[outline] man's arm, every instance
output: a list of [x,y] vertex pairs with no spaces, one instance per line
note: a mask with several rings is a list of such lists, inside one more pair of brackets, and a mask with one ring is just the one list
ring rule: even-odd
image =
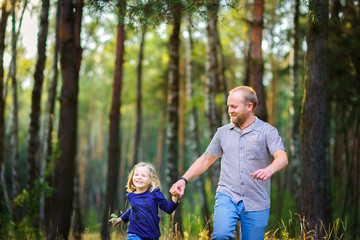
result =
[[[200,175],[204,172],[215,162],[218,157],[205,152],[202,156],[197,159],[185,173],[183,176],[187,181],[189,181],[196,177]],[[184,193],[186,184],[185,180],[181,179],[179,180],[173,184],[170,190],[170,193],[175,193],[179,195],[179,197],[182,197]]]
[[285,168],[288,164],[288,159],[285,151],[281,149],[282,150],[277,150],[273,155],[274,159],[270,165],[263,169],[259,169],[250,175],[255,179],[257,179],[265,181],[271,177],[274,174],[280,171]]

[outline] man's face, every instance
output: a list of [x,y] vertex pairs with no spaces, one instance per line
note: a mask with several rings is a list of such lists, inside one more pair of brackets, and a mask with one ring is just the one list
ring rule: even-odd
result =
[[228,112],[230,117],[230,121],[235,125],[239,127],[242,124],[249,118],[250,114],[247,110],[247,104],[244,99],[241,93],[237,92],[236,92],[229,95],[227,103],[228,107]]

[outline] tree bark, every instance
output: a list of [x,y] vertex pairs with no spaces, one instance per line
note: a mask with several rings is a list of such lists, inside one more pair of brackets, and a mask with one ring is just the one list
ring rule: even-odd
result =
[[[12,181],[11,196],[12,199],[16,198],[20,194],[19,175],[19,149],[18,126],[18,106],[17,83],[16,73],[17,53],[17,45],[16,22],[16,10],[15,12],[16,4],[14,0],[11,2],[12,8],[12,37],[11,41],[12,51],[12,61],[10,67],[11,86],[12,100],[11,114],[12,116],[11,141],[11,177]],[[15,223],[19,223],[21,216],[20,210],[18,205],[13,210],[13,215],[12,217]]]
[[76,22],[74,5],[72,0],[60,0],[59,4],[60,10],[59,36],[60,46],[60,59],[62,78],[63,83],[60,100],[60,117],[58,134],[59,142],[59,148],[61,152],[60,156],[57,160],[53,174],[52,183],[54,190],[51,199],[51,209],[50,220],[51,228],[50,239],[54,239],[63,238],[67,239],[69,234],[73,200],[74,179],[76,150],[77,142],[77,116],[79,71],[79,64],[80,60],[78,54],[77,44],[75,39],[81,37],[74,34],[81,34],[75,30]]
[[4,149],[5,127],[5,115],[4,107],[5,109],[4,89],[5,85],[4,84],[4,64],[5,42],[5,38],[7,22],[9,14],[9,12],[7,9],[7,1],[4,1],[1,7],[0,31],[0,171],[4,161],[4,153],[3,155]]
[[253,18],[251,38],[250,61],[250,74],[249,78],[250,86],[256,91],[258,100],[258,104],[256,108],[255,113],[262,121],[267,121],[267,114],[266,99],[264,87],[262,82],[263,72],[263,64],[261,43],[262,43],[263,20],[264,10],[264,0],[254,0]]
[[[1,5],[0,33],[0,186],[2,190],[0,193],[0,202],[7,202],[8,196],[5,181],[5,170],[4,151],[5,129],[5,108],[4,87],[5,87],[4,82],[4,63],[5,41],[5,36],[7,23],[9,12],[7,9],[7,1],[4,1]],[[0,215],[5,215],[6,211],[5,212],[5,208],[2,204],[0,207]],[[1,220],[0,227],[2,229],[4,229],[5,222]],[[11,214],[10,208],[7,203],[7,206]],[[2,237],[0,234],[0,238]]]
[[299,72],[298,68],[299,64],[299,46],[300,48],[299,30],[300,0],[296,0],[295,5],[294,12],[294,29],[292,33],[292,47],[290,55],[290,82],[291,90],[292,104],[290,114],[291,114],[290,123],[291,128],[290,129],[291,133],[290,136],[290,162],[292,163],[290,167],[291,173],[291,180],[290,190],[296,199],[299,199],[300,177],[300,168],[301,164],[300,153],[300,134],[299,130],[300,124],[301,98],[300,89]]
[[244,74],[243,85],[248,86],[250,86],[250,64],[251,58],[250,60],[251,52],[251,44],[252,46],[251,39],[251,30],[249,30],[248,35],[250,40],[246,41],[246,44],[244,54],[245,54],[244,59]]
[[103,211],[101,234],[102,239],[109,239],[109,224],[108,219],[110,218],[110,214],[116,209],[117,199],[118,174],[121,156],[120,155],[120,127],[121,117],[120,113],[121,101],[121,96],[123,76],[124,43],[125,39],[124,20],[125,16],[126,0],[119,0],[118,4],[120,9],[119,20],[117,28],[116,60],[115,67],[111,108],[109,116],[110,122],[109,134],[108,153],[107,175],[106,182],[105,203]]
[[82,238],[82,232],[83,232],[85,227],[84,227],[82,219],[82,215],[80,199],[80,178],[78,170],[75,171],[74,184],[74,192],[73,211],[74,211],[73,216],[72,222],[73,222],[72,230],[73,234],[73,238],[76,240],[81,240]]
[[[35,68],[34,79],[34,85],[32,93],[30,120],[28,144],[27,154],[28,152],[27,167],[28,165],[27,188],[31,195],[36,182],[34,181],[39,180],[40,168],[39,154],[40,152],[40,142],[39,138],[40,132],[41,103],[42,89],[44,76],[44,72],[46,60],[46,44],[47,38],[49,21],[48,23],[49,9],[50,5],[49,0],[43,0],[42,4],[38,37],[38,43],[37,52],[38,56]],[[39,222],[40,220],[38,216],[40,209],[40,204],[35,197],[31,203],[30,201],[27,211],[30,216],[33,216],[32,224],[37,230],[39,227]]]
[[[180,82],[179,77],[179,57],[180,39],[181,11],[181,6],[178,2],[171,8],[173,19],[173,29],[169,41],[170,60],[169,64],[168,105],[168,118],[166,140],[167,151],[168,169],[167,177],[169,178],[168,187],[170,190],[171,185],[178,180],[178,175],[179,141],[178,137],[179,133],[179,86]],[[182,234],[181,205],[175,212],[174,216],[174,220],[172,223],[172,233],[177,232]]]
[[[43,125],[44,131],[44,140],[42,157],[41,164],[41,170],[44,174],[44,180],[51,186],[51,169],[49,169],[51,166],[50,162],[52,158],[53,153],[52,142],[53,138],[54,118],[55,104],[57,88],[58,78],[58,72],[59,46],[59,31],[60,9],[57,4],[56,16],[55,29],[55,41],[53,53],[52,71],[52,75],[50,83],[48,89],[48,99],[46,103],[45,120]],[[44,205],[43,213],[40,213],[41,222],[43,222],[45,227],[45,232],[47,233],[47,237],[50,233],[50,222],[46,220],[50,218],[51,204],[50,197],[44,196]]]
[[[81,240],[82,236],[82,232],[84,231],[84,226],[82,220],[82,210],[80,202],[79,169],[79,161],[75,155],[75,159],[74,184],[74,188],[73,211],[73,235],[76,240]],[[79,75],[82,59],[82,55],[81,38],[80,40],[81,32],[81,28],[84,0],[76,0],[75,13],[75,20],[74,29],[75,37],[74,35],[75,40],[76,68],[77,77],[79,80]]]
[[[190,103],[193,98],[194,94],[194,89],[193,84],[195,80],[193,74],[193,67],[192,54],[193,50],[192,29],[191,31],[192,25],[191,15],[187,15],[188,23],[188,30],[189,36],[186,42],[186,102],[191,104],[189,108],[188,123],[188,132],[189,134],[187,140],[188,144],[190,147],[190,153],[191,159],[195,159],[201,155],[200,142],[199,136],[198,117],[198,112],[196,107],[194,104]],[[199,196],[202,215],[204,220],[204,224],[208,224],[209,230],[209,238],[212,232],[212,227],[209,209],[207,202],[207,196],[205,188],[205,178],[204,174],[199,176],[196,180],[196,185],[200,192]]]
[[[221,123],[221,118],[217,116],[216,97],[219,82],[218,77],[217,45],[218,38],[217,23],[217,14],[219,6],[219,0],[212,0],[207,6],[208,11],[207,22],[207,37],[208,39],[206,47],[206,68],[205,107],[205,112],[207,120],[208,120],[210,137],[212,137]],[[215,191],[219,180],[220,174],[220,161],[215,161],[209,169],[212,189]]]
[[218,69],[219,72],[218,77],[219,93],[223,95],[223,103],[220,107],[219,105],[221,116],[221,123],[224,125],[228,123],[229,121],[229,117],[227,105],[228,92],[228,88],[225,75],[225,62],[222,45],[220,39],[219,34],[217,34],[217,49]]
[[142,121],[142,69],[144,46],[144,44],[146,32],[146,26],[143,26],[142,28],[140,44],[138,59],[137,74],[137,87],[136,92],[137,90],[136,111],[136,117],[135,132],[134,137],[133,158],[133,163],[135,164],[139,162],[140,162],[140,155],[141,147],[140,149],[141,143]]
[[[43,0],[42,3],[40,22],[38,37],[38,46],[37,50],[38,56],[35,69],[34,78],[34,85],[32,93],[32,97],[30,119],[29,135],[28,144],[28,158],[27,162],[28,166],[28,170],[27,187],[30,192],[33,189],[35,180],[39,177],[40,167],[38,159],[39,148],[40,144],[39,137],[40,122],[41,110],[41,99],[45,65],[46,61],[46,43],[48,32],[48,28],[49,4],[50,6],[49,0]],[[38,223],[33,222],[34,226]]]
[[352,188],[353,198],[353,204],[352,208],[354,209],[352,219],[353,219],[352,230],[353,237],[357,237],[355,235],[358,223],[358,213],[359,191],[359,172],[360,168],[359,164],[360,160],[360,129],[359,131],[360,119],[358,115],[355,120],[355,125],[353,151],[353,164],[352,168],[353,172],[351,175],[353,176],[353,184]]
[[327,87],[326,82],[328,77],[327,72],[327,38],[328,16],[328,1],[324,0],[315,1],[311,0],[309,3],[309,9],[310,13],[315,13],[316,22],[309,20],[309,26],[307,34],[307,43],[308,47],[306,59],[306,67],[305,92],[302,109],[301,122],[301,146],[302,168],[301,180],[302,182],[300,204],[299,208],[301,213],[309,223],[310,229],[316,230],[321,235],[321,228],[319,220],[321,220],[324,226],[328,226],[329,220],[326,216],[325,206],[331,205],[326,200],[328,199],[326,195],[326,165],[325,147],[326,123],[326,92]]
[[163,163],[164,148],[165,136],[166,131],[165,127],[166,121],[166,108],[163,108],[162,112],[161,110],[160,122],[160,126],[158,135],[157,146],[157,153],[155,159],[155,165],[156,169],[160,169]]

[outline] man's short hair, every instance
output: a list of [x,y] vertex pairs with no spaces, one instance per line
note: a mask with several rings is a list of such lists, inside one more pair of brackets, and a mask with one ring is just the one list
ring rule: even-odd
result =
[[253,111],[255,111],[258,101],[256,92],[255,91],[252,87],[248,86],[238,86],[240,87],[236,87],[229,91],[229,94],[231,94],[235,92],[240,92],[243,94],[244,100],[248,103],[252,103],[253,105]]

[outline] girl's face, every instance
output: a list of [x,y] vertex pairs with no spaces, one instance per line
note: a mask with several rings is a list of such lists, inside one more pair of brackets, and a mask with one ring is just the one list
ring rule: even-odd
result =
[[140,166],[135,168],[133,178],[132,180],[133,184],[136,188],[136,193],[140,193],[144,192],[149,188],[150,182],[150,172],[148,167],[144,166]]

